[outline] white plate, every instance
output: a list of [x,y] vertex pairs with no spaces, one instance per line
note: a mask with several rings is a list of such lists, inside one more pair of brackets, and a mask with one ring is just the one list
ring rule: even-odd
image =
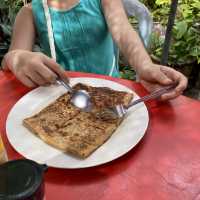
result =
[[[123,155],[132,149],[141,139],[144,135],[148,125],[149,119],[147,108],[143,103],[137,105],[130,109],[127,116],[116,131],[111,138],[87,158],[83,160],[77,159],[54,148],[45,143],[25,128],[22,124],[23,119],[36,113],[53,101],[62,94],[66,92],[65,88],[56,84],[55,86],[45,87],[40,87],[30,92],[21,98],[15,105],[9,113],[6,124],[7,136],[11,144],[15,149],[18,152],[27,158],[40,163],[45,163],[49,166],[59,168],[83,168],[95,166],[109,162]],[[134,92],[126,87],[115,82],[103,79],[89,78],[72,78],[71,81],[72,85],[73,85],[79,82],[94,86],[109,87],[113,89],[129,92]],[[134,93],[136,100],[139,96]]]

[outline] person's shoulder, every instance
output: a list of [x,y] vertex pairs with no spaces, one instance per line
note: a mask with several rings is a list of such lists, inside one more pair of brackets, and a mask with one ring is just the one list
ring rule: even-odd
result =
[[29,3],[25,5],[21,8],[21,11],[28,12],[32,12],[32,5],[33,4]]
[[24,18],[25,20],[25,18],[30,16],[31,18],[33,14],[32,11],[32,5],[31,4],[27,4],[23,6],[19,11],[17,15],[17,17]]
[[25,5],[20,9],[19,14],[24,15],[28,15],[32,14],[32,7],[31,3]]
[[32,9],[32,4],[30,3],[27,4],[23,6],[28,9]]

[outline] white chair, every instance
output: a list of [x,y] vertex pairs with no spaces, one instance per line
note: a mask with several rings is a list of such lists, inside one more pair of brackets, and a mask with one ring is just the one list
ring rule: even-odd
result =
[[[138,23],[138,29],[140,37],[143,42],[145,47],[148,48],[149,40],[150,40],[150,36],[152,32],[153,22],[151,15],[147,7],[142,3],[137,0],[122,0],[124,7],[125,10],[128,17],[134,16],[136,19]],[[118,62],[119,64],[119,50],[116,46],[115,50],[115,54]],[[139,78],[136,74],[136,79],[138,82]]]
[[[139,32],[140,37],[143,42],[145,47],[148,48],[149,41],[151,33],[152,33],[153,21],[150,13],[147,7],[142,3],[137,0],[122,0],[124,7],[125,10],[128,17],[134,16],[138,22],[138,26]],[[116,57],[118,60],[119,62],[119,50],[116,46],[115,51]]]
[[151,15],[147,7],[142,3],[137,0],[122,0],[122,1],[124,5],[125,10],[127,14],[127,16],[133,16],[137,19],[138,23],[139,33],[141,38],[144,43],[145,47],[148,48],[149,39],[152,31],[153,23]]

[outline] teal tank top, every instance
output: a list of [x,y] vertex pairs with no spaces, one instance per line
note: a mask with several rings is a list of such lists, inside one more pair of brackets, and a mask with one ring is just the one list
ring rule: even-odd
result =
[[[59,10],[49,7],[52,24],[53,34],[55,42],[56,57],[57,61],[65,70],[85,72],[108,75],[115,77],[119,77],[118,61],[117,57],[116,48],[104,17],[101,6],[101,0],[79,0],[78,4],[68,10]],[[49,42],[47,25],[42,0],[32,0],[32,11],[40,45],[44,54],[50,57],[51,55]]]

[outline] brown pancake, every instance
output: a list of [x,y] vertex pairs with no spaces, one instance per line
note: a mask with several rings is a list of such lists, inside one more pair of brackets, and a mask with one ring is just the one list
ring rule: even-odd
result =
[[65,152],[70,153],[80,158],[84,158],[87,157],[100,146],[106,141],[107,141],[117,128],[123,119],[107,120],[97,119],[94,112],[102,107],[110,107],[116,104],[121,103],[127,105],[132,99],[133,95],[125,92],[121,92],[112,90],[108,88],[93,87],[81,84],[77,84],[74,88],[87,90],[90,94],[92,98],[94,105],[94,111],[91,113],[87,113],[80,110],[73,106],[70,102],[70,95],[68,92],[60,97],[54,102],[42,110],[37,114],[31,117],[24,119],[23,122],[24,126],[39,137],[45,142]]

